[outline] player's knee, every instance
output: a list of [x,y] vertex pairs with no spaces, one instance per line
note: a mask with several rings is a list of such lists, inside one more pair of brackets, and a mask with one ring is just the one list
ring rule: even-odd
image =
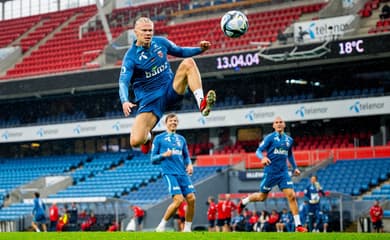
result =
[[189,194],[186,198],[187,203],[190,205],[190,204],[194,204],[196,200],[196,198],[194,194]]
[[174,206],[178,208],[183,201],[184,201],[184,197],[180,195],[176,195],[173,199],[173,204],[176,205]]
[[182,65],[186,68],[184,69],[190,69],[196,66],[196,64],[193,58],[186,58],[182,61]]
[[130,136],[130,146],[133,147],[138,147],[146,142],[146,138],[140,137],[138,137],[134,135],[135,136]]
[[295,202],[296,200],[295,194],[288,194],[287,197],[290,203],[291,202]]

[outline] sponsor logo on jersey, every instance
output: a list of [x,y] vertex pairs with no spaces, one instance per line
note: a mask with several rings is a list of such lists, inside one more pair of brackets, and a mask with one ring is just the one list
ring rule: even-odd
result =
[[139,58],[140,62],[142,59],[148,59],[148,58],[145,54],[145,52],[141,52],[141,56],[140,54]]
[[273,153],[279,155],[286,155],[287,156],[288,155],[288,151],[284,149],[279,148],[275,148]]
[[182,151],[181,150],[173,149],[172,150],[172,154],[175,155],[182,155]]
[[157,67],[158,66],[154,66],[152,69],[152,71],[148,72],[146,70],[145,75],[145,76],[147,79],[155,76],[165,71],[168,67],[168,63],[166,61],[166,63]]

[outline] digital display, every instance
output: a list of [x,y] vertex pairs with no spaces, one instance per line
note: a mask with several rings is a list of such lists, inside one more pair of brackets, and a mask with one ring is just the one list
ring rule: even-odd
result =
[[342,55],[348,55],[354,53],[363,53],[365,52],[364,45],[364,40],[360,39],[359,40],[345,41],[343,41],[339,42],[339,54]]
[[[214,73],[232,70],[237,72],[246,69],[259,68],[259,72],[261,67],[274,66],[293,63],[296,62],[308,62],[315,64],[316,60],[320,64],[320,60],[341,59],[349,57],[364,56],[374,55],[380,57],[382,57],[377,54],[382,53],[390,52],[390,34],[386,35],[375,35],[358,38],[351,38],[331,41],[328,43],[313,43],[294,46],[292,45],[266,49],[262,52],[269,55],[276,54],[286,54],[286,60],[274,61],[261,57],[257,54],[259,50],[254,50],[245,52],[233,53],[228,53],[211,56],[203,56],[195,60],[201,73]],[[325,53],[320,55],[318,49],[318,48],[324,45]],[[177,67],[180,61],[174,61],[172,64],[173,68]],[[307,52],[306,58],[298,58],[293,56],[301,56]],[[292,56],[292,59],[287,58]]]
[[243,67],[250,67],[256,65],[258,65],[260,62],[258,54],[256,52],[254,53],[243,53],[231,55],[221,56],[216,57],[216,68],[217,70],[226,69],[237,69]]

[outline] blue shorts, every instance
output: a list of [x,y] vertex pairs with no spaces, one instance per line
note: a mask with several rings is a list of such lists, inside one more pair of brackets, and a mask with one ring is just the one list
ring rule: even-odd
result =
[[287,189],[293,189],[293,183],[290,176],[289,176],[288,172],[286,172],[276,175],[275,174],[271,175],[267,173],[264,173],[263,179],[260,184],[260,192],[265,193],[266,193],[270,192],[272,188],[277,184],[280,190]]
[[138,114],[144,112],[152,112],[157,118],[157,122],[160,120],[166,110],[169,110],[181,105],[181,102],[185,95],[181,95],[177,93],[176,92],[173,88],[173,78],[170,83],[165,86],[165,91],[164,91],[166,94],[158,98],[152,100],[146,99],[141,99],[141,100],[138,104],[139,108],[138,109]]
[[33,218],[33,222],[35,223],[44,224],[46,223],[46,216],[41,214],[34,214]]
[[178,175],[164,174],[164,178],[166,181],[168,186],[168,190],[172,196],[177,195],[181,195],[186,196],[191,193],[195,193],[195,189],[188,175]]

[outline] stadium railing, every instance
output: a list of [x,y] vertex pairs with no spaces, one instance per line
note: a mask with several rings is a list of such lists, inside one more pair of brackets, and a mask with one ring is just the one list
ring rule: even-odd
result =
[[[294,154],[297,165],[303,167],[312,166],[328,159],[331,158],[335,161],[343,159],[356,159],[375,158],[390,157],[390,146],[375,146],[373,147],[364,147],[344,148],[340,148],[317,150],[312,150],[294,151]],[[245,166],[247,169],[256,168],[261,168],[263,167],[258,159],[254,153],[240,153],[236,154],[227,154],[205,155],[201,155],[197,156],[196,161],[197,166],[204,166],[227,165],[233,165],[237,164],[241,162],[245,162]]]

